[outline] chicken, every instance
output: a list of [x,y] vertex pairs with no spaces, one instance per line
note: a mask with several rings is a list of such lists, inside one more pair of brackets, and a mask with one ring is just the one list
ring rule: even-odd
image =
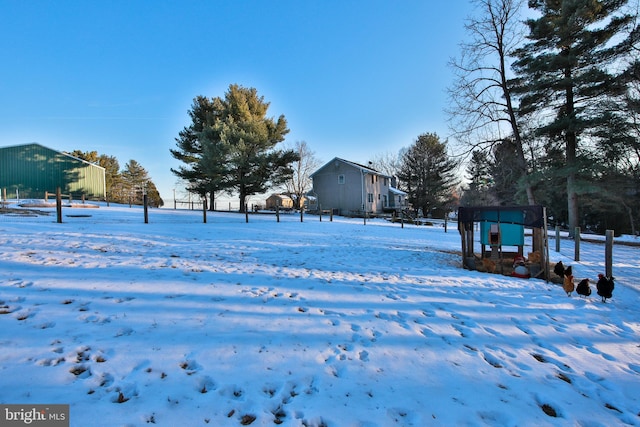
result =
[[494,273],[496,269],[496,262],[488,258],[483,258],[482,261],[483,266],[487,272],[492,273]]
[[564,277],[563,288],[569,297],[571,294],[575,289],[574,278],[572,275],[568,275]]
[[614,277],[607,278],[602,274],[598,274],[599,279],[596,285],[597,289],[597,294],[602,297],[602,302],[606,304],[606,299],[612,298],[612,293],[614,289]]
[[568,266],[564,271],[564,275],[565,277],[569,276],[573,276],[572,271],[572,266]]
[[585,296],[590,296],[592,291],[589,285],[589,279],[584,279],[579,282],[579,283],[576,288],[576,292],[580,295]]
[[569,297],[574,290],[575,290],[574,277],[572,272],[572,268],[573,267],[569,266],[565,268],[561,260],[554,267],[554,273],[563,279],[563,288]]
[[558,276],[562,278],[564,276],[564,272],[565,270],[562,261],[559,261],[554,267],[554,273]]

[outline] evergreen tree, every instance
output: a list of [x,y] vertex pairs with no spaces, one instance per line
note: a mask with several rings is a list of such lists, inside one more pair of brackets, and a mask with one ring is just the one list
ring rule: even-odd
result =
[[404,191],[408,193],[409,202],[416,208],[422,209],[424,216],[436,209],[448,211],[455,197],[454,192],[458,183],[455,172],[458,165],[456,161],[450,158],[447,153],[447,142],[441,142],[436,133],[426,133],[419,136],[413,145],[401,152],[401,165],[398,175]]
[[514,166],[518,157],[518,151],[514,142],[510,139],[503,141],[495,146],[493,150],[493,154],[494,160],[490,168],[493,183],[492,192],[498,205],[505,206],[525,203],[526,199],[519,197],[519,190],[521,187],[517,184],[523,177],[523,171],[519,168]]
[[[170,149],[172,156],[185,164],[176,169],[170,169],[175,175],[189,183],[189,191],[203,197],[210,196],[209,208],[213,211],[215,204],[214,200],[216,192],[224,189],[223,181],[226,174],[224,170],[218,174],[214,168],[218,165],[222,166],[226,164],[226,156],[222,153],[213,153],[211,141],[215,140],[216,136],[212,134],[212,125],[223,115],[223,109],[219,98],[209,99],[203,96],[197,96],[193,101],[191,108],[188,112],[192,122],[180,131],[176,139],[177,149]],[[209,144],[202,144],[206,138]],[[203,157],[207,157],[207,161],[203,161]]]
[[493,186],[493,178],[491,174],[492,168],[492,163],[489,158],[486,151],[482,150],[476,150],[472,152],[472,157],[467,168],[468,177],[470,181],[468,186],[464,189],[461,201],[462,206],[488,206],[495,203],[495,198],[492,197],[491,190]]
[[292,174],[291,163],[299,158],[293,150],[279,150],[275,148],[289,131],[285,119],[282,115],[276,120],[266,117],[269,105],[263,98],[258,96],[256,89],[231,84],[223,99],[218,97],[208,100],[203,97],[197,97],[190,113],[192,124],[184,129],[176,140],[179,150],[172,150],[172,155],[187,164],[177,170],[172,170],[176,175],[189,181],[200,194],[204,191],[233,190],[239,194],[241,212],[245,210],[248,196],[266,191],[269,187],[283,184]]
[[564,169],[566,177],[567,210],[570,232],[579,224],[579,197],[581,186],[578,177],[581,166],[579,157],[582,143],[586,138],[594,136],[593,131],[606,122],[607,118],[602,106],[604,101],[622,95],[624,89],[610,65],[625,52],[622,43],[617,43],[615,38],[630,22],[630,16],[619,13],[628,0],[530,0],[528,6],[541,14],[540,18],[528,20],[529,32],[529,42],[517,52],[518,61],[513,65],[519,77],[515,82],[521,95],[520,113],[540,116],[552,109],[551,120],[538,130],[539,135],[544,135],[551,139],[560,140],[564,143]]
[[106,155],[100,155],[98,158],[98,164],[105,169],[105,186],[107,201],[108,202],[116,200],[115,194],[122,193],[122,180],[120,174],[120,168],[118,160],[115,157]]
[[[150,181],[147,170],[134,160],[130,160],[125,166],[124,170],[121,173],[125,194],[128,198],[129,205],[135,204],[139,205],[143,204],[143,199],[144,193],[148,195],[148,204],[155,207],[163,206],[163,202],[154,184]],[[154,203],[150,203],[153,199]]]

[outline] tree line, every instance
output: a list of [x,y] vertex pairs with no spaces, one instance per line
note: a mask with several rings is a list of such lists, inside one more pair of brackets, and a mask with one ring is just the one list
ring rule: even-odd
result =
[[69,155],[100,166],[105,169],[105,178],[106,196],[107,202],[134,205],[142,205],[144,196],[146,193],[148,205],[154,207],[162,207],[164,203],[155,185],[149,176],[148,171],[136,161],[132,159],[121,169],[118,161],[114,156],[104,155],[100,155],[95,151],[84,152],[80,150],[75,150]]
[[[451,127],[456,140],[463,143],[470,158],[467,172],[470,183],[464,190],[461,202],[465,204],[542,204],[556,223],[567,226],[571,234],[576,226],[601,232],[605,229],[634,233],[638,230],[637,212],[640,207],[640,153],[639,134],[640,78],[638,13],[637,4],[626,0],[529,0],[526,6],[522,0],[474,0],[478,13],[467,21],[468,40],[461,45],[460,56],[450,62],[457,77],[450,90],[450,107]],[[523,10],[533,17],[523,21]]]

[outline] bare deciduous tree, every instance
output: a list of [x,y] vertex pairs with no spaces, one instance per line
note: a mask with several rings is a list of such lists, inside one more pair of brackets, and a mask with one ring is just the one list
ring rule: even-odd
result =
[[451,104],[448,110],[454,137],[469,146],[469,153],[478,149],[489,149],[509,136],[516,143],[517,157],[515,166],[522,176],[529,204],[536,204],[531,183],[526,178],[528,170],[521,129],[518,122],[509,80],[507,60],[518,46],[521,40],[524,27],[520,21],[519,16],[523,0],[473,0],[478,10],[478,17],[469,18],[465,27],[470,37],[469,41],[461,44],[461,58],[451,60],[450,64],[456,75],[456,79],[449,91]]
[[292,151],[298,154],[299,160],[294,161],[291,165],[293,172],[292,176],[285,184],[286,191],[294,201],[297,208],[301,208],[303,203],[305,194],[312,188],[311,174],[317,170],[320,164],[313,151],[311,150],[306,141],[297,141]]

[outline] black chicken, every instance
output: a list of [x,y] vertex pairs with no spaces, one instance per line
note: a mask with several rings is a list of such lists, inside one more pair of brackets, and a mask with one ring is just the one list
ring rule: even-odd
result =
[[573,275],[572,272],[572,266],[568,266],[564,271],[565,278]]
[[554,267],[554,273],[558,276],[562,278],[564,276],[564,272],[565,270],[562,261],[559,261]]
[[561,278],[566,277],[572,276],[572,266],[569,266],[565,268],[561,260],[554,266],[554,273]]
[[612,293],[614,289],[614,277],[607,278],[602,274],[598,274],[599,279],[596,285],[597,289],[597,294],[602,297],[602,302],[606,304],[606,299],[612,298]]
[[592,291],[589,285],[589,280],[587,279],[582,279],[577,286],[576,291],[579,295],[588,296],[590,296]]

